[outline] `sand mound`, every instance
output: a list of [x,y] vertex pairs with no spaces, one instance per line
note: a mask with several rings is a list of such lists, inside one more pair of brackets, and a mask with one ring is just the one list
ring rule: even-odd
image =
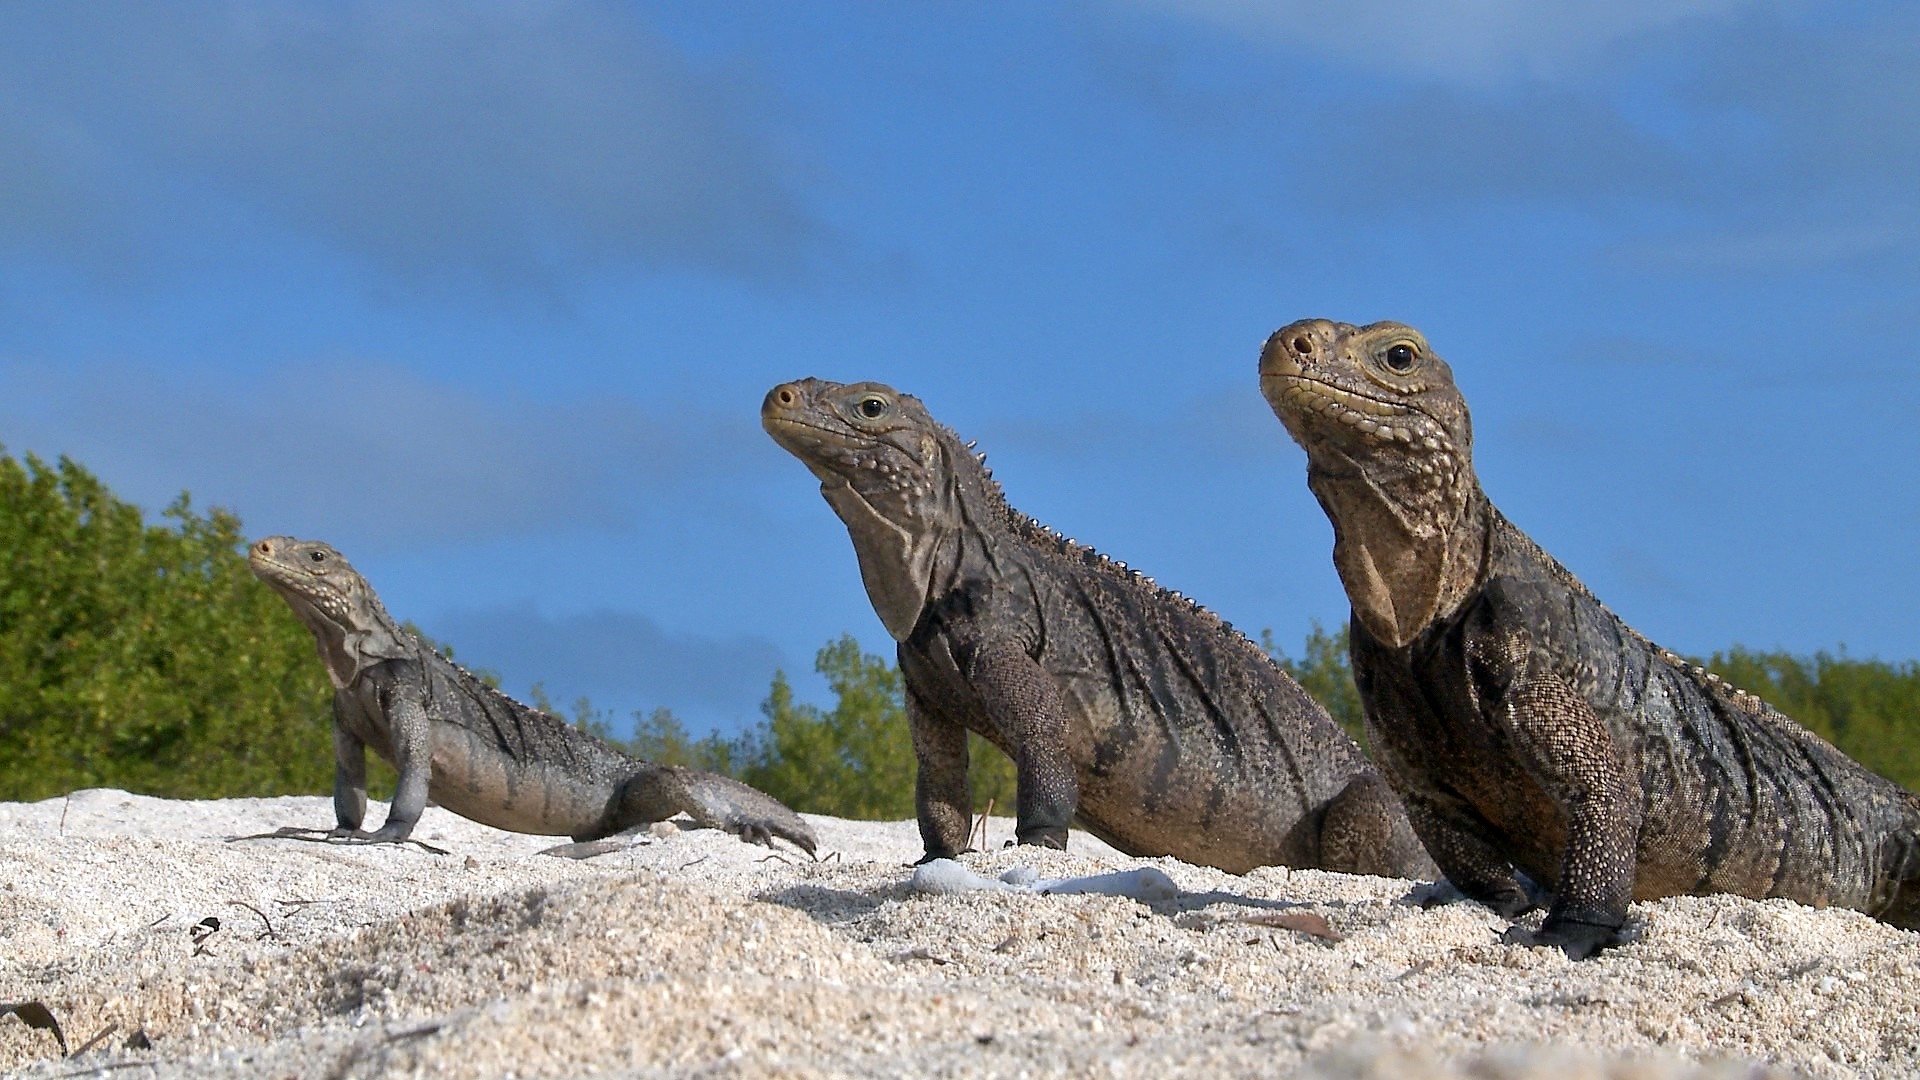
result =
[[[1143,1076],[1285,1073],[1331,1077],[1629,1077],[1913,1074],[1920,1071],[1920,938],[1853,913],[1723,898],[1688,898],[1635,906],[1637,941],[1588,964],[1496,943],[1500,921],[1471,903],[1424,911],[1407,903],[1408,882],[1274,869],[1238,878],[1170,860],[1131,860],[1079,833],[1072,853],[1001,849],[966,860],[982,874],[1026,865],[1051,878],[1151,864],[1186,890],[1177,901],[1149,905],[1109,896],[912,895],[907,864],[920,853],[914,825],[812,819],[830,857],[816,864],[701,829],[639,838],[633,847],[583,863],[536,855],[553,840],[499,833],[431,808],[415,836],[450,852],[222,838],[331,820],[325,798],[180,802],[91,790],[37,804],[0,804],[0,1000],[47,1003],[73,1048],[110,1032],[69,1060],[48,1033],[0,1018],[0,1068],[27,1075],[306,1076],[446,1075]],[[1340,941],[1288,928],[1302,912],[1324,917]]]

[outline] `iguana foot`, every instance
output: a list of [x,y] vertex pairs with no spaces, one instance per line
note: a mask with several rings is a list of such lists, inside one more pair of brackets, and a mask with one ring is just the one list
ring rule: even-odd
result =
[[291,826],[282,826],[270,833],[256,834],[248,839],[286,838],[320,840],[324,840],[332,837],[332,831],[318,828]]
[[412,830],[411,825],[399,826],[389,824],[371,832],[360,829],[337,828],[328,832],[328,839],[347,844],[372,844],[401,843],[407,841]]
[[1430,884],[1417,885],[1408,895],[1408,901],[1426,909],[1467,901],[1480,903],[1501,917],[1511,920],[1537,908],[1540,904],[1524,887],[1517,884],[1500,888],[1479,896],[1468,893],[1444,878]]
[[325,831],[324,835],[327,840],[350,841],[365,841],[370,839],[373,834],[358,827],[344,827],[344,826]]
[[357,828],[337,827],[331,829],[291,826],[283,826],[268,834],[260,834],[258,838],[283,838],[331,842],[365,842],[373,835]]
[[1444,877],[1432,882],[1416,882],[1401,902],[1425,910],[1465,901],[1469,897]]
[[536,854],[547,856],[583,860],[626,849],[632,844],[631,838],[623,836],[616,836],[588,841],[581,841],[564,844],[543,849]]
[[1035,846],[1066,851],[1068,844],[1068,828],[1061,826],[1047,826],[1021,831],[1018,835],[1018,844],[1025,846]]
[[815,838],[805,824],[796,817],[791,822],[779,819],[764,819],[741,823],[730,828],[742,841],[775,848],[774,838],[784,839],[817,860]]
[[448,854],[448,850],[405,836],[383,836],[385,829],[372,834],[338,828],[331,830],[287,826],[268,833],[226,838],[229,842],[268,839],[290,839],[308,842],[342,845],[366,845],[375,843],[410,844],[430,853],[440,855]]
[[809,826],[790,808],[755,788],[725,776],[698,770],[669,768],[658,782],[665,790],[667,808],[686,813],[697,824],[727,831],[750,843],[757,843],[772,847],[774,838],[784,839],[811,856],[816,855],[817,841]]
[[1602,950],[1621,943],[1619,928],[1567,919],[1553,919],[1549,918],[1537,932],[1521,926],[1512,926],[1502,935],[1501,942],[1512,945],[1532,947],[1547,946],[1560,947],[1571,960],[1579,961],[1590,958]]
[[1480,901],[1492,911],[1503,918],[1512,919],[1536,909],[1539,905],[1525,890],[1517,888],[1510,892],[1505,891]]

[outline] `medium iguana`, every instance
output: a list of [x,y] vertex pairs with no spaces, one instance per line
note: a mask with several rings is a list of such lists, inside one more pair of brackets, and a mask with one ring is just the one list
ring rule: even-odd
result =
[[[684,812],[704,826],[720,828],[768,845],[779,836],[812,854],[816,842],[810,828],[787,807],[754,788],[721,775],[640,761],[557,719],[513,700],[431,649],[392,618],[365,580],[334,549],[323,543],[276,536],[253,544],[249,558],[252,571],[280,594],[312,633],[334,690],[335,838],[394,843],[408,838],[429,799],[466,818],[507,831],[593,840]],[[365,750],[369,747],[398,769],[398,786],[386,820],[374,833],[361,831],[366,805]]]
[[775,387],[762,404],[762,424],[779,444],[806,463],[850,532],[870,600],[897,645],[917,766],[916,802],[927,861],[964,851],[970,827],[967,732],[976,731],[1009,755],[1017,769],[1017,837],[1021,842],[1063,848],[1075,813],[1089,831],[1131,855],[1167,855],[1236,872],[1277,864],[1409,877],[1431,871],[1390,789],[1348,736],[1260,649],[1213,614],[1011,509],[981,460],[914,398],[875,383],[845,385],[809,379]]
[[1920,927],[1920,798],[1869,771],[1756,698],[1651,643],[1621,621],[1488,502],[1472,469],[1470,415],[1448,368],[1417,331],[1398,323],[1356,326],[1312,319],[1277,330],[1265,344],[1259,368],[1264,396],[1308,457],[1308,483],[1334,525],[1334,561],[1352,604],[1352,659],[1376,758],[1405,800],[1415,827],[1446,877],[1466,894],[1510,918],[1532,906],[1514,868],[1558,892],[1538,933],[1513,928],[1509,941],[1560,946],[1576,959],[1617,941],[1631,899],[1723,892],[1856,908],[1901,927]]

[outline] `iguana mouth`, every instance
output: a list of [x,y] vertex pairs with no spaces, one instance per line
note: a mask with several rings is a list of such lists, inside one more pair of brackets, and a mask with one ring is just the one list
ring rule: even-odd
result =
[[1265,377],[1283,382],[1282,396],[1318,394],[1328,397],[1357,411],[1362,411],[1377,416],[1390,416],[1401,415],[1414,410],[1409,406],[1349,390],[1336,384],[1301,374],[1274,373]]
[[1432,439],[1415,427],[1430,427],[1438,431],[1441,426],[1431,417],[1411,405],[1380,399],[1302,374],[1272,373],[1264,375],[1262,380],[1278,386],[1274,401],[1297,414],[1310,413],[1328,418],[1354,429],[1369,440],[1383,443],[1396,441],[1412,446]]
[[763,426],[778,438],[775,429],[781,428],[810,433],[810,438],[842,447],[852,447],[866,445],[870,440],[855,439],[844,432],[792,417],[784,416],[768,416],[763,418]]
[[256,575],[274,582],[292,587],[300,587],[313,579],[313,575],[296,565],[291,565],[278,559],[253,556],[249,561]]

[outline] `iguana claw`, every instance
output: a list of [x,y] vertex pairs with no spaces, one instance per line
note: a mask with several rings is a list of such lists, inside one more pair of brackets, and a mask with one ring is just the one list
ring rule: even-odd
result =
[[1560,948],[1573,961],[1588,959],[1604,949],[1619,944],[1621,940],[1618,928],[1566,919],[1548,919],[1537,932],[1518,925],[1510,927],[1502,936],[1501,941],[1506,944],[1527,947],[1551,946]]
[[680,808],[701,825],[723,829],[736,835],[743,841],[773,847],[774,838],[784,839],[811,856],[817,857],[817,840],[805,821],[783,804],[755,788],[724,775],[682,768],[670,774],[683,793],[684,805]]

